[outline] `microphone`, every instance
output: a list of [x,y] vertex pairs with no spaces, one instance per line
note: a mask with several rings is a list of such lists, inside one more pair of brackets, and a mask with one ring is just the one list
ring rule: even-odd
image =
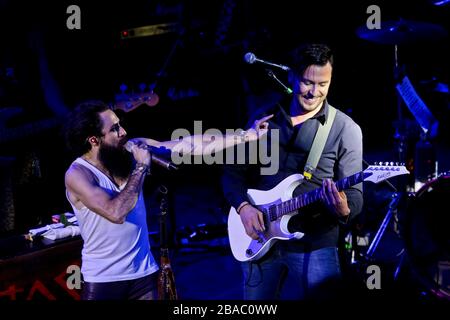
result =
[[267,70],[267,73],[270,78],[274,79],[277,83],[281,85],[287,94],[292,94],[293,92],[293,90],[292,89],[288,87],[279,80],[275,75],[272,70]]
[[277,64],[260,59],[256,57],[253,53],[249,52],[244,55],[244,59],[247,63],[252,64],[255,62],[257,62],[272,66],[279,68],[285,71],[289,71],[290,69],[289,67],[279,64]]
[[[151,157],[152,162],[168,170],[177,170],[178,168],[173,163],[168,160],[161,158],[153,153],[152,152]],[[132,152],[132,148],[138,146],[133,143],[134,142],[128,141],[127,141],[124,146],[124,147],[128,152]],[[148,145],[144,147],[149,151],[153,151],[158,148],[156,148]]]

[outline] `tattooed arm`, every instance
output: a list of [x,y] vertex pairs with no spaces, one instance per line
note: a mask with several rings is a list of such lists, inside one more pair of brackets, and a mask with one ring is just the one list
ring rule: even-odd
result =
[[212,152],[218,152],[238,144],[256,140],[267,133],[268,129],[268,120],[274,116],[270,115],[255,121],[252,127],[245,131],[236,131],[232,133],[223,135],[218,130],[216,134],[206,133],[197,135],[193,135],[181,137],[175,140],[165,141],[159,141],[147,138],[136,138],[130,140],[138,144],[141,143],[158,148],[164,148],[179,154],[204,155],[212,154]]
[[125,187],[121,192],[109,193],[99,186],[97,179],[91,171],[83,166],[78,164],[73,164],[66,173],[65,178],[65,182],[71,202],[78,208],[85,206],[100,215],[112,222],[120,224],[124,222],[127,215],[135,206],[142,188],[150,160],[150,154],[146,150],[138,148],[133,148],[133,154],[137,162],[135,168],[131,174]]

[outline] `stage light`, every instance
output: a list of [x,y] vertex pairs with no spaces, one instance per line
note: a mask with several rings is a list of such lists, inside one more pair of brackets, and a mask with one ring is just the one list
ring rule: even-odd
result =
[[436,6],[442,6],[450,3],[450,0],[430,0],[431,3]]

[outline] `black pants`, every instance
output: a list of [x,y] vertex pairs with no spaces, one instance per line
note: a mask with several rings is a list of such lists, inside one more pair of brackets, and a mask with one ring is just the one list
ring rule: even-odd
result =
[[152,274],[138,279],[103,283],[83,282],[81,297],[81,300],[133,300],[144,299],[151,296],[156,300],[156,290],[157,272]]

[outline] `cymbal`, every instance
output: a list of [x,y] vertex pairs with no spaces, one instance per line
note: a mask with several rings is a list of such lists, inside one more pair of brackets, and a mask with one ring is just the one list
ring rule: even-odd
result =
[[400,20],[387,21],[381,22],[381,29],[368,29],[365,25],[357,28],[356,33],[360,38],[381,44],[389,44],[393,45],[398,44],[409,44],[421,41],[431,41],[438,40],[447,36],[447,30],[440,25],[424,22],[400,19]]

